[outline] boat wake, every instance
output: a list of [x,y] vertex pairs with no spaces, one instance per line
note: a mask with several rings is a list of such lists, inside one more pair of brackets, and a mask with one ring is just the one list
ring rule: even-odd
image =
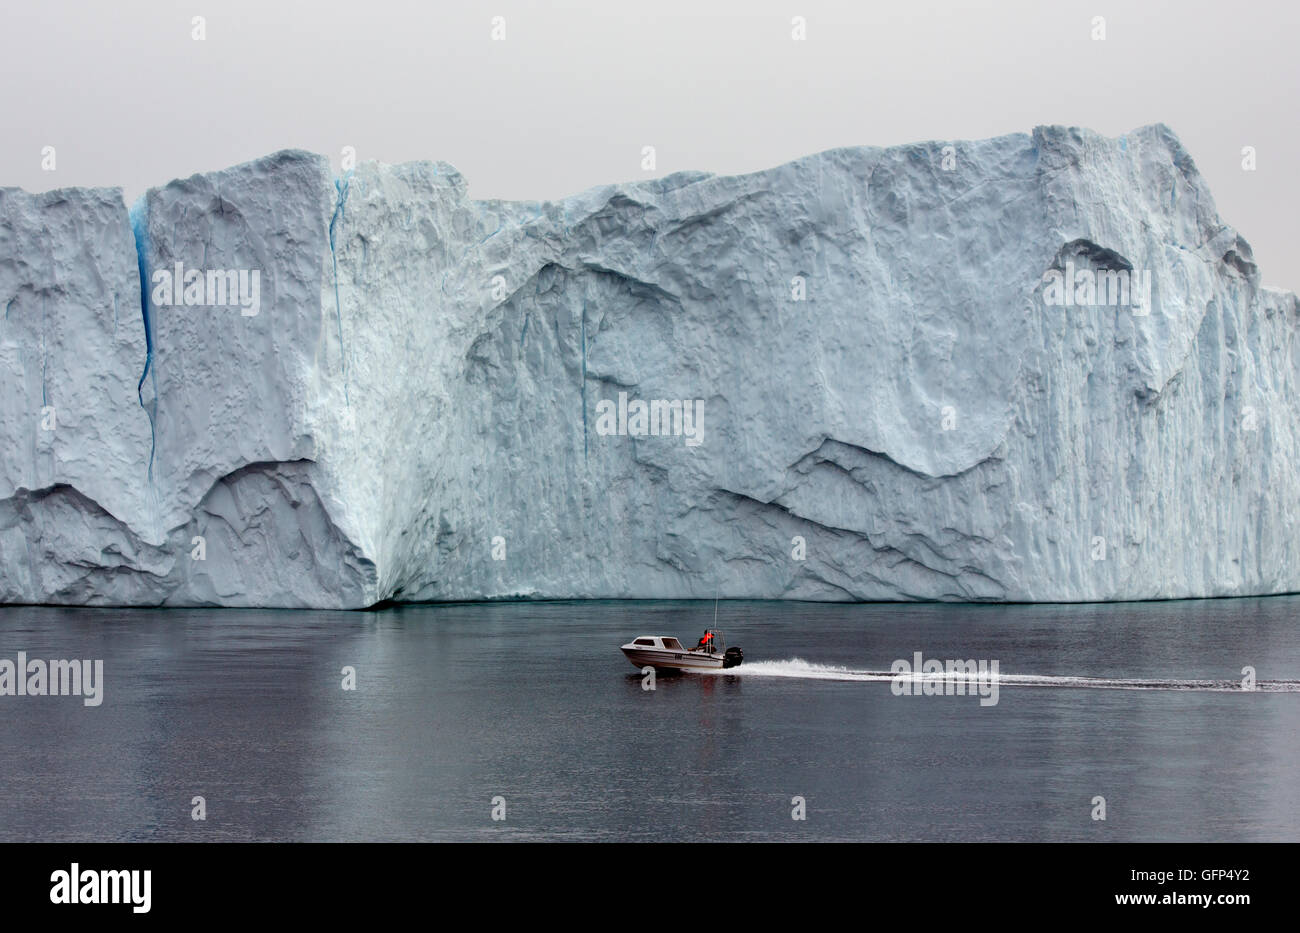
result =
[[[885,671],[859,670],[846,667],[812,663],[799,658],[792,658],[787,660],[747,662],[738,667],[727,670],[704,672],[713,676],[730,676],[773,677],[851,682],[889,682],[898,677],[915,683],[936,682],[965,682],[974,685],[981,681],[975,674],[913,673],[898,675]],[[1010,674],[999,672],[996,679],[999,686],[1012,687],[1074,688],[1128,690],[1161,690],[1215,692],[1244,692],[1240,680],[1196,680],[1113,678],[1067,675]],[[1256,692],[1300,693],[1300,680],[1257,680]]]

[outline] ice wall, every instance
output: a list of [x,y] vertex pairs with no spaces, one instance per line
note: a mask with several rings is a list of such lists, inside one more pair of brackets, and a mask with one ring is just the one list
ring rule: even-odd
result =
[[[744,177],[688,173],[594,189],[556,203],[471,201],[462,177],[446,163],[364,164],[336,179],[324,157],[292,151],[151,190],[129,212],[117,190],[0,191],[0,602],[361,607],[386,599],[733,597],[824,599],[1111,600],[1299,591],[1296,295],[1263,287],[1246,243],[1218,218],[1209,190],[1173,133],[1154,125],[1115,140],[1062,126],[977,142],[834,150]],[[607,433],[620,399],[682,401],[700,414],[695,435]],[[1051,274],[1135,285],[1129,303],[1059,303]],[[213,303],[207,276],[258,272],[259,306]],[[198,303],[156,292],[157,273],[200,276]]]

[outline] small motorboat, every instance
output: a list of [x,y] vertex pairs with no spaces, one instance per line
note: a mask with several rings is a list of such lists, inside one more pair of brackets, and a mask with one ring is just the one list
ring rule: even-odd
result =
[[657,635],[639,636],[620,648],[628,659],[636,668],[652,667],[658,670],[679,670],[683,671],[728,669],[740,665],[743,660],[743,650],[738,646],[726,648],[723,633],[718,630],[708,630],[695,648],[685,648],[676,637]]

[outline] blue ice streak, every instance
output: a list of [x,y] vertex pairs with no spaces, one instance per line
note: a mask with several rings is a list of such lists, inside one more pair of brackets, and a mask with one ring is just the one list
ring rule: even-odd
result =
[[341,317],[341,303],[339,293],[336,242],[336,228],[338,221],[345,218],[345,207],[353,171],[349,170],[343,177],[335,180],[335,184],[337,195],[335,208],[329,224],[329,241],[332,259],[335,298],[342,371],[344,379],[345,403],[349,405],[346,360],[344,348]]
[[[158,396],[156,369],[153,364],[154,354],[154,342],[152,318],[150,310],[150,296],[147,254],[148,249],[147,204],[145,196],[141,196],[130,210],[129,217],[135,241],[139,273],[141,310],[146,343],[146,357],[144,367],[137,388],[139,403],[149,417],[151,428],[151,446],[148,472],[149,482],[153,480],[152,471],[156,449],[156,419]],[[142,392],[146,378],[150,378],[153,388],[153,398],[149,405],[145,404]]]

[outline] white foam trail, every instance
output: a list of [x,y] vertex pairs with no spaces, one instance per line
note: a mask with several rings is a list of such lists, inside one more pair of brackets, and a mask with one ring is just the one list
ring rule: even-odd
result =
[[[778,677],[851,682],[889,682],[899,677],[912,682],[964,682],[974,685],[982,682],[978,676],[942,673],[894,675],[887,671],[857,670],[846,667],[812,663],[796,657],[787,660],[746,662],[735,668],[703,673],[730,676]],[[1070,675],[1009,674],[1000,672],[997,677],[998,686],[1010,686],[1134,690],[1184,690],[1208,692],[1245,692],[1238,680],[1163,680],[1128,678],[1108,678]],[[1261,680],[1256,683],[1257,692],[1300,693],[1300,680]]]

